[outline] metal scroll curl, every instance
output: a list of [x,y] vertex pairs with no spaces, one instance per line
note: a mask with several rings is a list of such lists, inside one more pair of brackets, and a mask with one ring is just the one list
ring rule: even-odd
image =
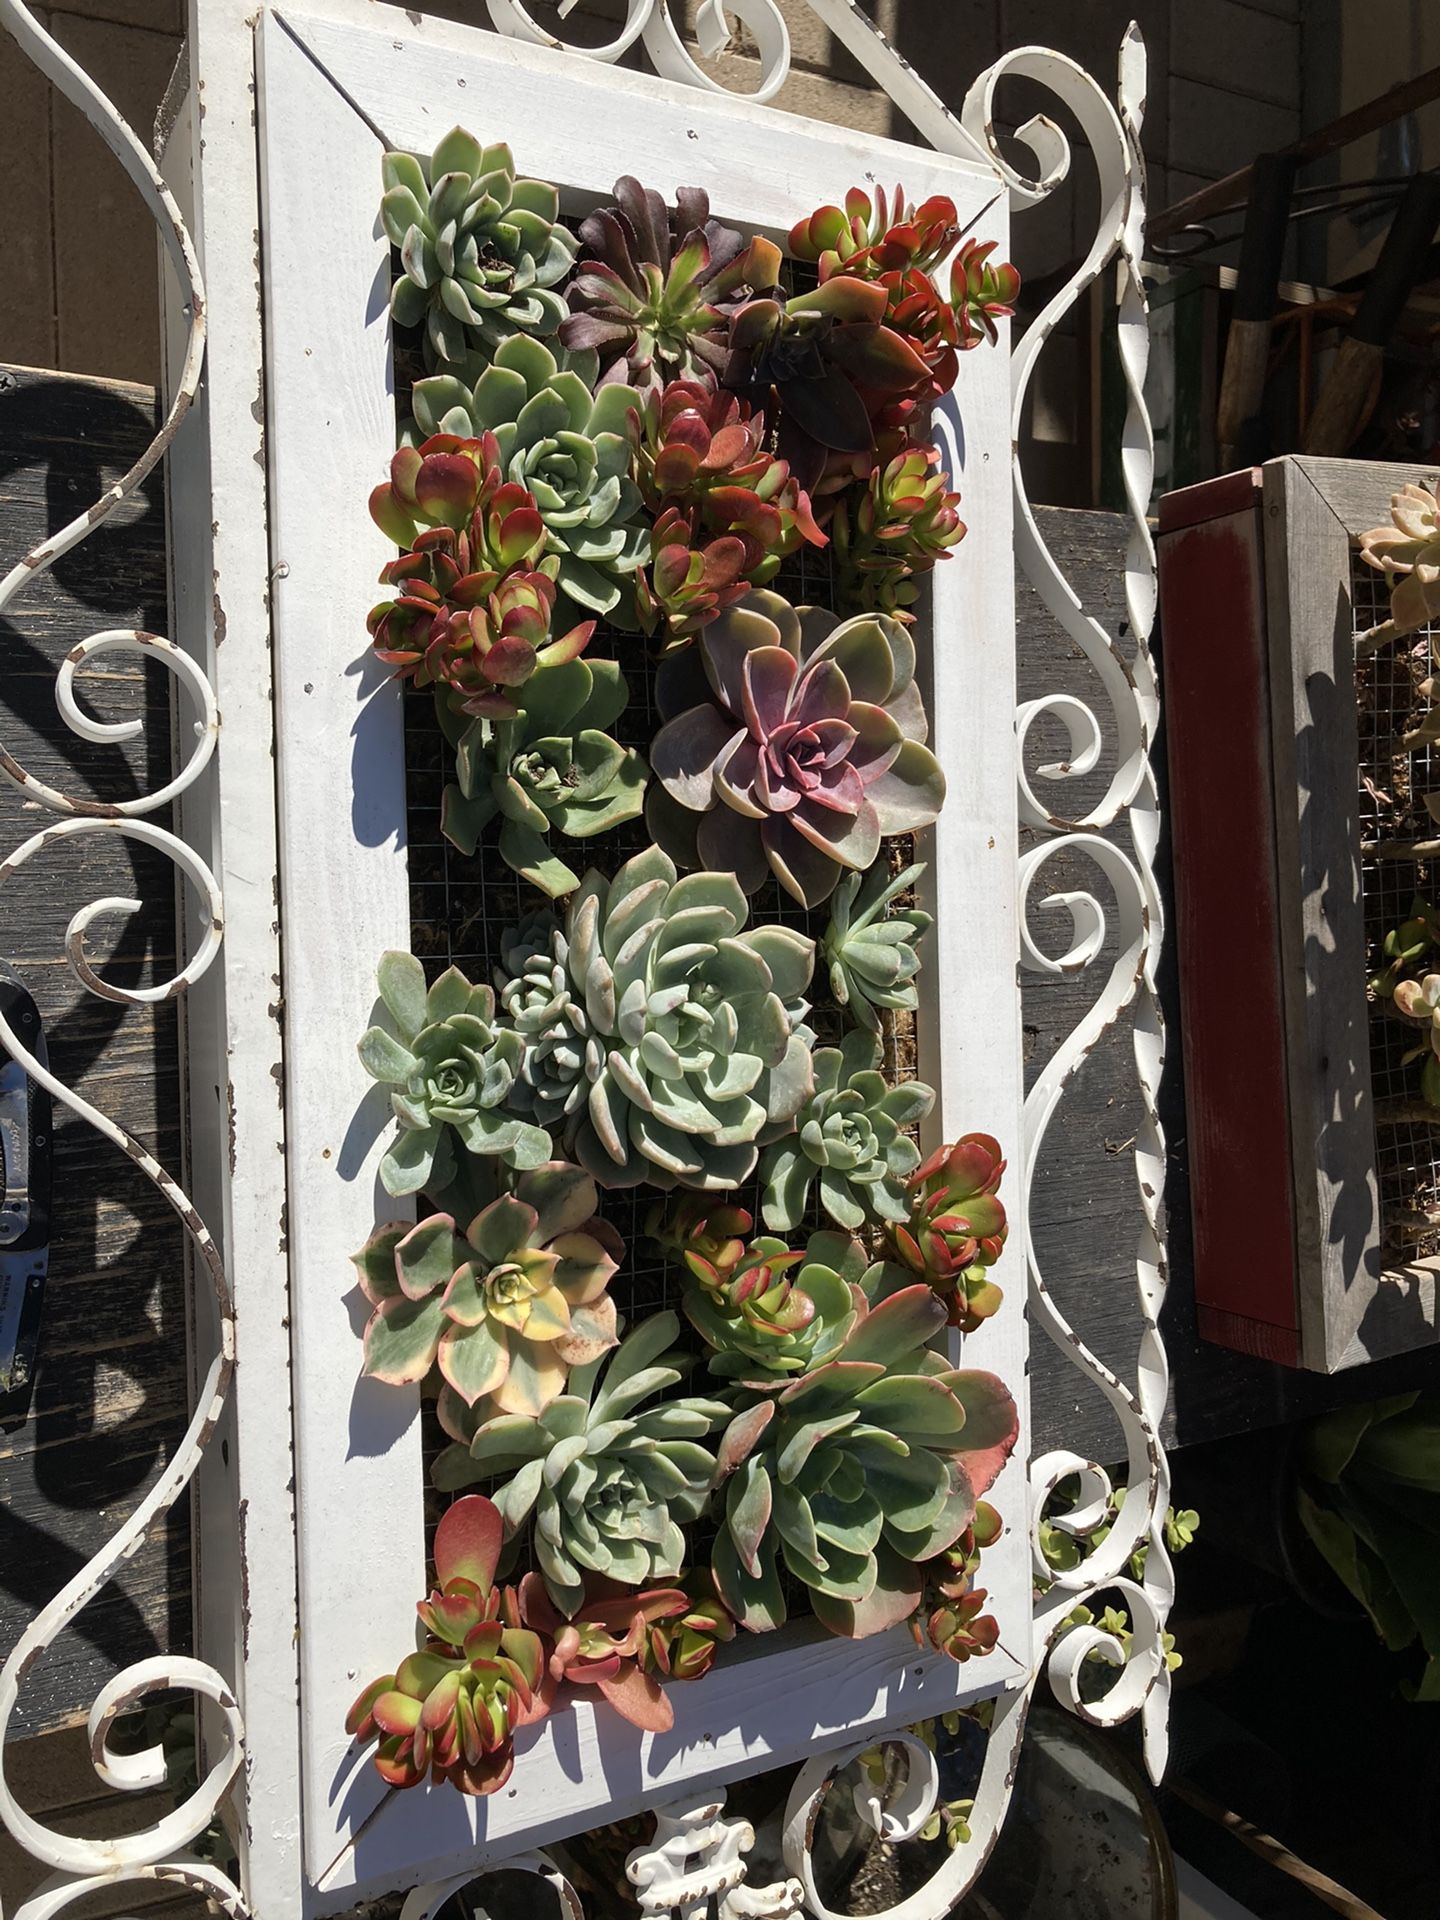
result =
[[[720,94],[733,91],[703,68],[690,53],[671,12],[671,0],[626,0],[625,19],[612,39],[599,45],[573,45],[536,22],[525,0],[485,0],[492,24],[499,33],[531,43],[581,54],[608,64],[616,61],[640,40],[657,74],[672,81]],[[790,44],[787,26],[776,0],[702,0],[695,17],[695,34],[701,54],[712,59],[726,52],[735,40],[732,19],[746,27],[753,37],[759,64],[758,83],[744,97],[756,102],[770,101],[789,78]],[[562,22],[573,12],[578,0],[559,0],[558,14]]]
[[[213,1819],[242,1766],[245,1734],[234,1687],[205,1661],[165,1654],[133,1663],[101,1688],[87,1716],[91,1758],[98,1779],[119,1792],[141,1792],[165,1784],[162,1749],[120,1754],[108,1744],[117,1719],[160,1690],[184,1688],[214,1704],[220,1723],[205,1777],[154,1825],[122,1836],[94,1839],[57,1832],[19,1806],[5,1772],[5,1738],[25,1677],[59,1635],[125,1563],[189,1485],[224,1404],[234,1364],[234,1330],[228,1282],[219,1250],[188,1197],[145,1146],[48,1070],[0,1016],[0,1045],[35,1081],[124,1153],[160,1192],[185,1227],[213,1296],[219,1334],[187,1429],[174,1454],[127,1521],[34,1618],[0,1669],[0,1821],[27,1852],[53,1870],[52,1877],[17,1910],[13,1920],[49,1920],[101,1887],[157,1881],[204,1893],[239,1920],[247,1913],[242,1893],[224,1873],[186,1851]],[[40,780],[0,744],[0,772],[30,800],[63,817],[38,831],[0,862],[0,887],[55,842],[102,834],[144,844],[169,858],[201,898],[204,931],[189,962],[173,978],[145,988],[120,987],[105,977],[86,952],[86,933],[101,916],[135,913],[140,902],[113,896],[80,907],[69,923],[66,960],[82,988],[115,1003],[140,1006],[180,995],[212,965],[224,936],[221,892],[208,866],[178,837],[146,819],[194,783],[214,753],[220,720],[210,682],[197,665],[161,636],[113,628],[89,637],[73,650],[57,674],[56,703],[67,726],[82,738],[103,743],[134,737],[140,721],[106,722],[86,715],[75,700],[74,677],[90,660],[114,651],[135,650],[160,661],[187,692],[194,709],[193,742],[173,779],[148,793],[117,803],[63,793]],[[90,508],[23,558],[0,582],[0,613],[24,584],[70,550],[142,484],[164,453],[196,394],[205,348],[205,305],[196,255],[178,208],[145,150],[108,100],[17,0],[0,0],[0,24],[62,94],[80,108],[116,156],[157,220],[173,265],[189,292],[189,337],[183,371],[165,422],[136,464]]]

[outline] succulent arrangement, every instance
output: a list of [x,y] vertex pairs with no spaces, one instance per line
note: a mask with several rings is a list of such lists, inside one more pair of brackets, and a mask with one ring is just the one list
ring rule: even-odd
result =
[[1382,965],[1368,983],[1374,1000],[1389,1005],[1395,1016],[1417,1030],[1417,1044],[1403,1055],[1406,1063],[1421,1061],[1417,1090],[1429,1106],[1440,1108],[1440,973],[1434,969],[1434,950],[1440,942],[1440,918],[1427,901],[1416,895],[1409,918],[1385,935],[1381,948]]
[[[348,1725],[392,1786],[442,1782],[477,1796],[505,1784],[518,1730],[569,1700],[590,1699],[653,1732],[673,1724],[672,1684],[705,1676],[734,1634],[778,1627],[798,1583],[827,1628],[857,1638],[908,1621],[922,1644],[963,1661],[997,1642],[976,1572],[1003,1522],[984,1500],[1016,1439],[1015,1403],[997,1377],[949,1363],[940,1334],[978,1331],[1003,1300],[989,1273],[1005,1247],[1001,1147],[977,1132],[922,1159],[916,1135],[936,1096],[894,1070],[896,1027],[916,1011],[923,935],[910,837],[935,823],[947,795],[925,708],[924,578],[966,535],[931,424],[969,349],[996,338],[1019,279],[961,226],[953,201],[857,191],[797,222],[788,250],[719,222],[698,188],[664,196],[627,175],[573,234],[552,185],[519,176],[510,150],[454,130],[428,155],[385,155],[381,220],[396,255],[390,308],[405,352],[400,445],[370,513],[395,548],[368,624],[374,657],[431,702],[444,757],[441,826],[452,864],[513,881],[514,913],[482,912],[483,982],[397,951],[379,962],[380,1007],[358,1046],[397,1123],[379,1178],[417,1217],[384,1222],[354,1258],[368,1312],[362,1369],[375,1382],[431,1397],[449,1441],[431,1476],[447,1495],[420,1647],[358,1699]],[[645,1233],[674,1269],[676,1311],[632,1281],[609,1193],[646,1189]],[[831,583],[804,607],[775,590],[800,561]],[[837,1042],[817,1045],[815,998]]]
[[1408,483],[1391,498],[1391,525],[1373,528],[1360,535],[1361,560],[1383,575],[1390,592],[1390,634],[1400,635],[1419,631],[1440,617],[1440,502],[1433,491],[1416,483]]

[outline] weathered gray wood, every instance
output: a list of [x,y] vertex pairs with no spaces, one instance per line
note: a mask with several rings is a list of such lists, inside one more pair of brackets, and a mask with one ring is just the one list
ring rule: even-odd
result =
[[[181,1239],[168,1208],[130,1164],[79,1121],[56,1109],[54,1234],[35,1392],[28,1421],[0,1436],[0,1650],[7,1650],[22,1628],[136,1503],[185,1424],[186,1348]],[[166,977],[174,968],[173,878],[167,862],[140,849],[88,835],[36,860],[9,884],[0,918],[0,950],[25,978],[41,1008],[56,1072],[179,1166],[175,1014],[114,1007],[83,992],[63,964],[65,926],[77,907],[104,895],[129,895],[145,902],[135,919],[97,924],[92,944],[127,985]],[[114,625],[166,630],[164,511],[157,474],[139,498],[23,595],[0,630],[0,731],[22,762],[62,789],[118,800],[162,782],[170,753],[166,676],[116,655],[81,682],[104,718],[144,717],[146,733],[123,749],[90,745],[69,734],[54,709],[54,671],[68,649],[88,634]],[[0,552],[6,565],[95,496],[131,463],[153,432],[154,402],[150,389],[0,368]],[[187,1516],[183,1504],[33,1672],[21,1692],[16,1731],[36,1731],[82,1718],[98,1688],[117,1667],[159,1650],[189,1647],[190,1597]],[[6,784],[0,794],[0,843],[8,851],[43,824],[38,809]]]
[[1390,494],[1416,475],[1414,470],[1342,461],[1288,459],[1267,464],[1264,482],[1267,584],[1287,1055],[1291,1102],[1302,1348],[1306,1364],[1328,1372],[1437,1339],[1435,1274],[1427,1263],[1387,1270],[1376,1166],[1356,784],[1359,748],[1355,692],[1351,544],[1354,535],[1386,519]]
[[[1038,1256],[1061,1307],[1101,1358],[1129,1378],[1134,1366],[1134,1247],[1139,1225],[1128,1147],[1141,1112],[1127,1039],[1116,1032],[1104,1037],[1069,1090],[1050,1128],[1051,1149],[1035,1174],[1030,1226]],[[1168,1183],[1170,1288],[1162,1320],[1174,1385],[1165,1439],[1179,1447],[1300,1418],[1344,1403],[1440,1381],[1440,1349],[1413,1352],[1329,1377],[1283,1368],[1200,1341],[1195,1328],[1179,996],[1171,951],[1162,960],[1161,983],[1167,1029],[1167,1060],[1160,1105],[1169,1148]],[[1041,508],[1039,522],[1086,605],[1119,640],[1124,641],[1123,557],[1127,523],[1118,515]],[[1064,1444],[1104,1460],[1119,1455],[1118,1429],[1100,1399],[1064,1357],[1038,1336],[1031,1349],[1033,1444],[1037,1450]],[[1022,580],[1016,584],[1020,698],[1059,688],[1094,696],[1094,676]],[[1072,977],[1025,975],[1022,982],[1027,1069],[1032,1073],[1076,1023],[1097,989],[1093,971]],[[1051,869],[1052,890],[1092,884],[1094,871],[1078,859],[1069,875],[1058,864]],[[1159,877],[1163,897],[1173,895],[1167,847],[1162,849]],[[1016,1287],[1024,1278],[1001,1262],[995,1278]],[[1154,758],[1164,789],[1165,758],[1163,738]],[[1244,1222],[1236,1221],[1237,1258],[1243,1256]],[[1164,696],[1164,634],[1156,638]],[[1104,765],[1091,778],[1103,784]]]

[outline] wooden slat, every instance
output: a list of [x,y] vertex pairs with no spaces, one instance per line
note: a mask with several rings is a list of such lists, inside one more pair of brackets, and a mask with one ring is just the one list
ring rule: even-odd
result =
[[[29,1421],[0,1437],[0,1649],[4,1649],[135,1503],[185,1423],[186,1355],[181,1242],[169,1210],[131,1166],[80,1122],[60,1112],[55,1131],[55,1230],[35,1393]],[[102,895],[133,895],[146,903],[135,920],[97,925],[96,950],[115,952],[114,976],[128,984],[163,977],[174,968],[173,882],[168,863],[137,848],[87,836],[37,860],[10,883],[0,915],[0,953],[19,970],[39,1002],[56,1071],[178,1166],[179,1148],[174,1013],[117,1008],[82,992],[63,964],[65,926],[76,908]],[[53,706],[54,671],[68,649],[89,633],[120,624],[165,631],[164,511],[157,474],[140,498],[28,590],[0,628],[0,728],[13,751],[47,781],[69,790],[119,800],[160,782],[169,757],[169,697],[164,675],[114,655],[84,681],[105,718],[144,717],[146,734],[123,748],[90,746],[67,732]],[[134,459],[153,432],[154,400],[150,389],[0,368],[0,551],[7,565],[99,492]],[[99,1687],[120,1664],[189,1643],[188,1525],[183,1505],[45,1659],[22,1688],[15,1730],[33,1732],[81,1719]],[[7,785],[0,792],[0,839],[7,851],[43,824],[38,809]]]

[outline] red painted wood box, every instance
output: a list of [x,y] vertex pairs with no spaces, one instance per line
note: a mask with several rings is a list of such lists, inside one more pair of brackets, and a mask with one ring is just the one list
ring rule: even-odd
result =
[[1404,918],[1413,889],[1437,886],[1424,866],[1376,860],[1377,827],[1362,804],[1361,763],[1376,756],[1381,792],[1396,770],[1369,665],[1356,677],[1354,635],[1375,621],[1375,575],[1356,562],[1357,533],[1387,520],[1390,493],[1423,472],[1360,463],[1286,458],[1166,496],[1160,506],[1159,542],[1163,693],[1169,756],[1175,895],[1199,1328],[1205,1339],[1274,1361],[1328,1372],[1435,1340],[1439,1232],[1415,1235],[1413,1201],[1399,1220],[1395,1198],[1410,1180],[1416,1192],[1440,1192],[1440,1129],[1395,1096],[1394,1048],[1366,994],[1367,958],[1384,917]]

